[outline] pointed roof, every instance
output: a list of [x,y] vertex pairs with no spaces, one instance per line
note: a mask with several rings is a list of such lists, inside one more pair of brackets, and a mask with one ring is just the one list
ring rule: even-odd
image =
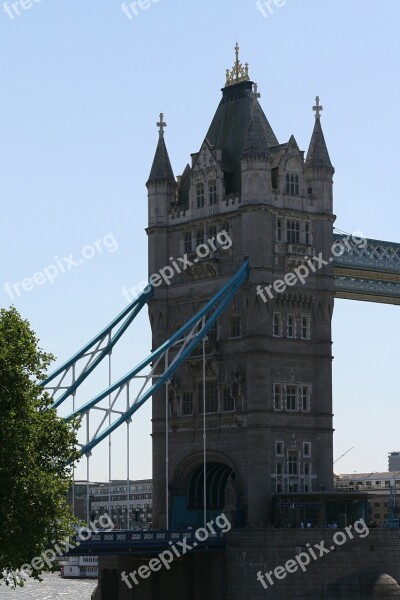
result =
[[226,180],[228,193],[241,191],[241,166],[240,161],[248,141],[248,135],[251,123],[259,117],[259,124],[253,126],[254,135],[258,131],[259,138],[262,130],[268,148],[278,145],[278,141],[260,105],[256,96],[252,91],[254,83],[250,81],[242,81],[239,83],[230,85],[222,89],[223,95],[206,136],[212,146],[222,149],[222,169],[227,175]]
[[319,113],[316,117],[314,128],[307,155],[306,162],[306,168],[317,169],[327,169],[335,171],[330,159],[321,124]]
[[175,178],[164,139],[164,127],[166,127],[166,123],[164,121],[164,116],[161,112],[160,117],[160,122],[156,123],[160,127],[159,132],[159,138],[150,174],[147,184],[158,181],[171,181],[175,182]]
[[261,123],[260,115],[256,115],[251,122],[249,128],[242,155],[242,158],[253,156],[264,157],[269,157],[270,153],[265,133]]

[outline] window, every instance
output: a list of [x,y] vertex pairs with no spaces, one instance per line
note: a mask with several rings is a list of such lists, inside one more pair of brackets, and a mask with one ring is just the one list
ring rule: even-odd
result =
[[282,410],[282,386],[279,382],[274,384],[273,398],[273,402],[274,410]]
[[217,235],[217,228],[215,227],[211,227],[209,231],[209,236],[212,241],[213,237],[215,239]]
[[[218,388],[216,380],[211,380],[206,382],[205,394],[206,406],[206,413],[218,412]],[[198,398],[199,400],[199,413],[203,414],[203,383],[199,382],[198,390],[199,394]]]
[[204,206],[204,184],[199,182],[196,186],[196,202],[197,208],[203,208]]
[[182,398],[182,415],[187,416],[187,415],[191,415],[193,411],[193,397],[192,392],[184,392]]
[[196,247],[204,243],[204,232],[202,229],[198,229],[196,233]]
[[304,240],[306,245],[310,245],[310,225],[311,224],[307,223],[305,225],[305,236]]
[[238,316],[232,316],[230,320],[230,337],[232,338],[236,338],[241,336],[241,318]]
[[380,507],[380,502],[375,502],[375,505],[373,506],[377,507],[375,508]]
[[276,464],[276,474],[278,475],[282,475],[283,472],[282,463],[278,462]]
[[289,451],[288,464],[288,471],[289,475],[297,475],[298,471],[298,455],[297,451]]
[[295,315],[289,313],[287,317],[287,337],[290,338],[295,338],[296,336],[296,322]]
[[298,175],[291,174],[287,174],[286,177],[286,192],[287,194],[298,195],[299,193],[299,179]]
[[215,342],[217,341],[218,333],[218,327],[217,322],[213,324],[209,331],[207,335],[208,341]]
[[235,399],[232,394],[229,386],[228,386],[224,388],[223,408],[224,412],[234,411],[235,409]]
[[310,339],[310,329],[311,319],[310,315],[304,315],[304,313],[301,317],[301,339],[308,340]]
[[311,442],[304,442],[303,445],[303,456],[306,458],[310,458],[311,456]]
[[286,407],[288,411],[296,411],[297,408],[296,403],[296,386],[294,385],[287,385],[286,390]]
[[284,454],[284,443],[281,441],[276,441],[275,443],[276,451],[276,455],[279,456],[283,456]]
[[209,204],[214,206],[217,202],[217,185],[216,180],[210,180],[208,186],[209,184]]
[[282,221],[279,217],[276,222],[276,239],[277,241],[281,241],[282,237]]
[[310,463],[305,463],[304,466],[304,474],[305,476],[309,476],[310,474],[310,469],[311,471],[310,466],[311,466]]
[[184,236],[184,252],[186,253],[190,253],[192,250],[192,236],[191,232],[186,232]]
[[276,337],[281,337],[282,335],[282,317],[281,313],[274,312],[273,315],[273,336]]
[[310,410],[310,386],[306,385],[302,385],[304,386],[301,386],[301,410],[304,412],[309,412]]
[[300,235],[300,224],[298,221],[288,220],[287,225],[287,243],[299,243]]

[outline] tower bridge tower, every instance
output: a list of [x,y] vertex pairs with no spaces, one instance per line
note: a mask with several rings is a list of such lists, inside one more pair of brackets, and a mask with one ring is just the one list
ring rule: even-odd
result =
[[[159,120],[159,140],[147,185],[149,213],[148,232],[149,274],[156,274],[169,265],[168,278],[154,277],[155,293],[149,309],[154,348],[164,341],[216,293],[249,257],[250,277],[207,337],[204,372],[202,348],[192,355],[168,385],[168,454],[166,442],[166,396],[164,390],[153,397],[153,526],[165,526],[167,496],[169,507],[169,523],[175,526],[202,523],[204,490],[203,466],[203,381],[205,385],[206,467],[206,492],[207,514],[210,518],[224,510],[236,525],[269,523],[271,519],[271,501],[276,493],[332,490],[332,382],[331,323],[334,301],[333,263],[329,261],[333,239],[332,179],[334,172],[322,132],[319,97],[315,106],[315,125],[306,159],[294,137],[280,144],[260,105],[257,85],[250,80],[248,64],[241,64],[237,45],[235,65],[227,73],[221,101],[202,144],[179,178],[174,176],[164,138],[164,115]],[[287,277],[287,283],[276,282],[307,261],[315,266],[304,282]],[[329,263],[321,267],[312,257],[321,255]],[[191,265],[176,260],[186,254]]]

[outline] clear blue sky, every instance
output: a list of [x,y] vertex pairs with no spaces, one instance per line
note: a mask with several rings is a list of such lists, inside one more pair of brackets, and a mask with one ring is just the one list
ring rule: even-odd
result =
[[[46,283],[16,297],[15,305],[38,333],[43,347],[65,360],[126,305],[120,288],[140,283],[147,275],[146,225],[147,221],[146,182],[156,145],[158,115],[163,109],[167,123],[166,139],[175,174],[181,173],[191,154],[199,149],[220,98],[226,68],[232,66],[236,39],[240,44],[242,60],[250,63],[250,76],[259,84],[262,105],[280,142],[287,142],[292,132],[303,150],[307,150],[314,119],[311,108],[318,93],[324,107],[322,125],[335,169],[334,204],[338,227],[349,232],[360,229],[368,236],[400,242],[399,217],[398,157],[400,89],[398,72],[400,4],[397,0],[288,0],[265,18],[256,8],[256,0],[159,0],[130,19],[122,13],[120,0],[41,0],[11,19],[0,4],[0,44],[2,91],[0,98],[1,244],[0,298],[2,307],[11,304],[3,285],[20,281],[72,252],[76,260],[83,248],[110,233],[119,245],[115,252],[106,250],[58,277],[53,285]],[[389,450],[400,450],[399,424],[400,396],[394,376],[399,366],[400,307],[341,301],[336,302],[333,326],[334,356],[335,457],[354,445],[355,449],[337,464],[337,472],[385,470]],[[150,407],[143,407],[135,420],[132,474],[139,477],[151,476]],[[150,329],[144,313],[113,363],[114,375],[125,373],[150,347]],[[107,474],[105,445],[94,456],[91,478],[104,479]],[[116,436],[114,477],[125,476],[121,436]],[[106,373],[96,377],[87,393],[106,387]]]

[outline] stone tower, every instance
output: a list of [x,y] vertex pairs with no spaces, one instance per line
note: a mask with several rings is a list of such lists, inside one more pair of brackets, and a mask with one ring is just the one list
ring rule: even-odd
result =
[[[315,106],[315,124],[306,160],[294,137],[280,145],[259,103],[258,87],[250,80],[247,65],[241,65],[237,48],[234,69],[228,69],[220,103],[199,152],[194,153],[180,178],[174,176],[164,139],[164,120],[161,114],[159,140],[147,187],[149,212],[148,234],[149,274],[155,274],[184,254],[193,264],[167,281],[154,277],[155,293],[149,309],[154,348],[167,339],[226,283],[248,257],[251,275],[207,337],[205,374],[206,417],[207,515],[228,512],[236,526],[268,523],[271,519],[271,501],[276,493],[332,491],[332,385],[331,322],[334,301],[332,253],[333,235],[332,177],[334,173],[321,128],[319,97]],[[168,484],[170,525],[201,524],[203,505],[203,364],[201,348],[193,353],[168,384],[169,423]],[[153,526],[166,525],[166,394],[163,390],[153,396]],[[308,263],[309,276],[302,280],[287,277],[287,283],[277,282],[302,265],[302,273]],[[201,257],[195,252],[201,243],[209,247],[209,255]],[[208,242],[224,231],[219,243]],[[323,265],[312,258],[320,256],[328,263]]]

